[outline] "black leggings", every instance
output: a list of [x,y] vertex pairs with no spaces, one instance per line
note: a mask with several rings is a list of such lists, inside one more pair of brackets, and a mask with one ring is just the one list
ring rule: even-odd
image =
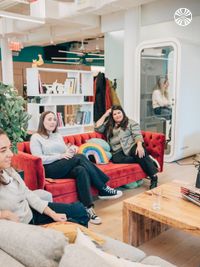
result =
[[101,190],[105,185],[109,179],[106,175],[83,155],[81,154],[76,154],[73,158],[69,159],[62,159],[54,162],[50,164],[44,165],[45,172],[45,176],[49,178],[57,179],[62,178],[72,178],[76,179],[76,183],[79,200],[87,207],[91,206],[93,202],[92,195],[90,189],[91,185],[95,187],[96,189]]
[[[67,221],[74,222],[82,225],[87,227],[88,226],[88,222],[89,220],[88,215],[83,204],[78,202],[76,203],[71,204],[59,203],[50,202],[49,201],[48,206],[57,213],[62,213],[66,214],[67,218]],[[30,223],[28,224],[40,225],[54,222],[52,218],[44,214],[40,214],[40,213],[33,209],[32,208],[33,217]]]
[[158,171],[153,162],[149,156],[144,146],[143,147],[145,151],[145,153],[144,157],[140,158],[139,159],[138,155],[135,155],[135,150],[136,152],[137,145],[134,145],[131,149],[130,154],[129,156],[125,155],[123,151],[122,150],[115,154],[113,154],[112,159],[113,163],[138,163],[146,174],[150,177],[154,176]]

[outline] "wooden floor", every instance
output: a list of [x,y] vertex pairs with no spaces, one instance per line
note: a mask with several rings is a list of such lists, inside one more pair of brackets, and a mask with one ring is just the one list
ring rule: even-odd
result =
[[[148,255],[154,255],[159,256],[163,258],[180,267],[200,267],[200,238],[178,230],[174,229],[170,229],[152,240],[144,244],[139,247],[141,249]],[[119,240],[122,240],[122,200],[123,200],[141,192],[148,189],[149,181],[145,180],[143,185],[139,188],[135,189],[123,190],[123,197],[119,199],[110,201],[105,201],[95,200],[95,209],[98,215],[102,218],[103,222],[100,226],[90,224],[90,229],[102,233]],[[193,162],[192,158],[190,158],[179,161],[179,164],[175,163],[165,163],[164,169],[163,173],[159,174],[159,184],[165,183],[174,180],[180,180],[188,182],[195,182],[197,173],[197,169],[192,165],[186,165]],[[199,208],[199,217],[200,215],[200,206]]]

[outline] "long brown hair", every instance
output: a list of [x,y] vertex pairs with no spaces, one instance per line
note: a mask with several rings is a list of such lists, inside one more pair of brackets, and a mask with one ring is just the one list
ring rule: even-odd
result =
[[[41,135],[49,136],[48,132],[47,131],[44,126],[44,121],[45,117],[49,114],[52,114],[56,117],[55,113],[51,111],[47,111],[43,112],[40,116],[40,118],[38,128],[37,133]],[[57,124],[53,132],[53,133],[57,132],[58,122]]]
[[113,118],[113,113],[115,110],[119,110],[121,111],[123,115],[123,119],[118,126],[119,127],[120,127],[124,130],[126,130],[128,123],[129,120],[125,113],[125,112],[121,106],[119,105],[115,105],[111,107],[111,112],[106,124],[106,134],[108,139],[110,139],[113,135],[113,129],[115,126],[115,122]]
[[[6,183],[2,174],[3,172],[4,171],[0,170],[0,185],[6,185],[10,183],[9,181],[7,184],[7,181]],[[0,127],[0,138],[1,136],[2,135],[6,135],[7,137],[7,135]]]

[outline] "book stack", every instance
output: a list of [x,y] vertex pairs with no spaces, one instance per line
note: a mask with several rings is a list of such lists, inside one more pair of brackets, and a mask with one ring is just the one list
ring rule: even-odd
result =
[[76,115],[76,124],[84,125],[89,124],[90,124],[91,118],[91,111],[78,111]]
[[194,186],[183,186],[182,185],[181,190],[182,197],[200,206],[200,189],[199,189]]

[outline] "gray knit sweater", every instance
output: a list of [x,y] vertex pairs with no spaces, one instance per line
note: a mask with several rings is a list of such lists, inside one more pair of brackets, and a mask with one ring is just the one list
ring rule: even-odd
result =
[[32,155],[39,156],[42,160],[43,164],[49,164],[57,160],[61,159],[61,155],[67,151],[67,148],[64,141],[62,136],[58,133],[52,133],[48,136],[50,137],[42,136],[37,133],[36,133],[32,135],[30,142],[30,148]]
[[31,210],[30,207],[42,214],[44,210],[47,206],[48,202],[40,199],[35,193],[29,190],[20,176],[13,168],[8,168],[10,169],[4,170],[3,175],[5,181],[9,181],[11,182],[7,185],[0,185],[0,210],[9,210],[19,216],[20,222],[27,223],[31,221],[33,215]]

